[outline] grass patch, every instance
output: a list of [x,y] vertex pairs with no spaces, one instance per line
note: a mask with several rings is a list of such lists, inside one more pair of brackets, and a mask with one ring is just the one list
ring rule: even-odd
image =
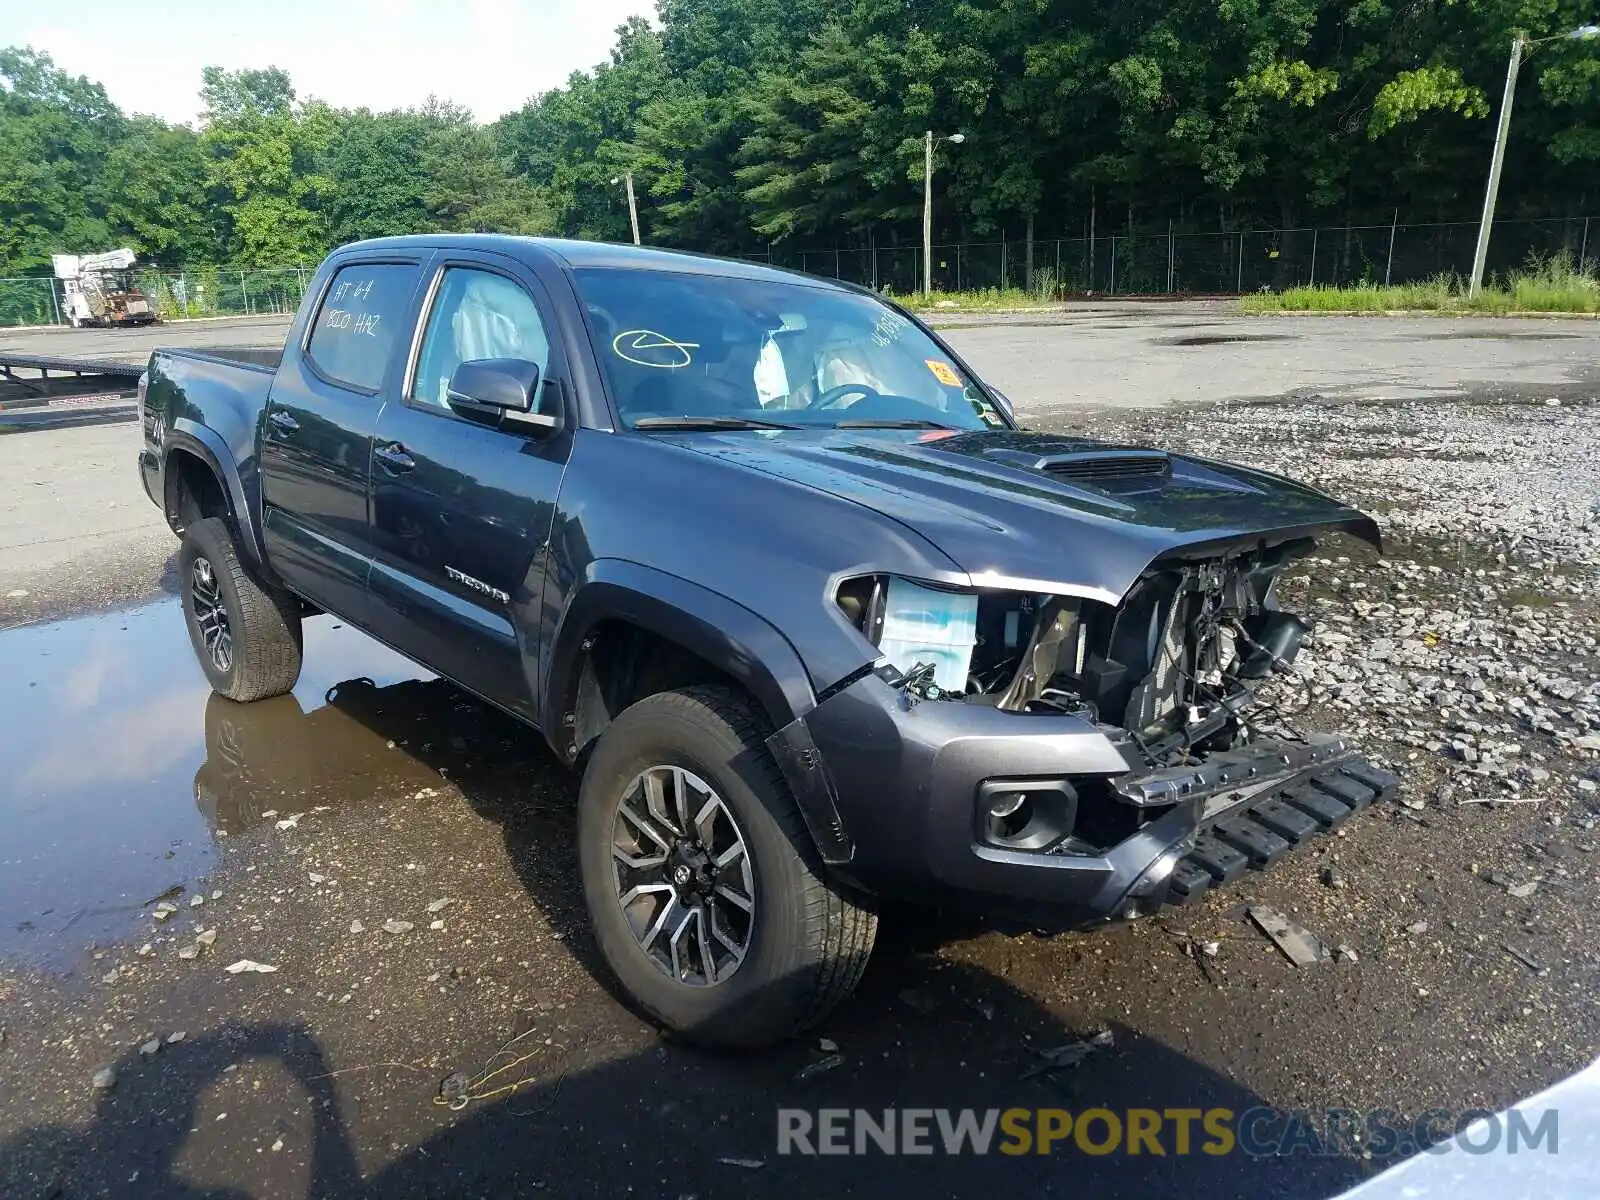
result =
[[1600,279],[1591,271],[1579,271],[1566,254],[1555,254],[1545,258],[1532,257],[1527,265],[1503,278],[1495,278],[1474,298],[1469,298],[1466,280],[1454,275],[1443,275],[1418,283],[1390,286],[1363,284],[1350,287],[1310,286],[1240,297],[1241,310],[1248,313],[1291,311],[1332,311],[1385,312],[1398,310],[1471,313],[1547,312],[1600,314]]
[[1061,303],[1061,285],[1054,269],[1044,268],[1034,272],[1033,285],[1029,288],[995,288],[954,292],[934,291],[931,296],[925,296],[920,292],[896,298],[914,311],[924,313],[1024,311],[1054,308]]

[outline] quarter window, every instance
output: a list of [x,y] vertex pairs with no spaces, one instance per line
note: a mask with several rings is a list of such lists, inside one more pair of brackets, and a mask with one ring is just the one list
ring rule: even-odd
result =
[[447,392],[452,376],[463,362],[487,359],[519,359],[537,364],[542,379],[546,375],[550,353],[545,327],[532,298],[516,281],[481,269],[448,267],[440,283],[428,321],[411,390],[411,399],[418,404],[448,411]]
[[362,264],[342,266],[331,282],[312,329],[306,353],[318,372],[333,382],[361,391],[378,392],[396,345],[409,330],[402,328],[419,268],[406,264]]

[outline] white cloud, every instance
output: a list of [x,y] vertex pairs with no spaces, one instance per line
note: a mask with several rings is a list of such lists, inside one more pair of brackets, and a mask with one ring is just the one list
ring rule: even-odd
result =
[[202,67],[212,64],[232,69],[277,66],[289,72],[302,99],[314,96],[340,107],[366,106],[375,110],[419,105],[432,93],[470,107],[481,120],[492,120],[608,56],[617,26],[635,13],[653,18],[654,0],[317,0],[158,0],[135,6],[115,0],[80,0],[54,13],[34,0],[0,0],[4,43],[29,45],[51,54],[59,67],[104,83],[112,100],[129,112],[152,112],[174,122],[195,120]]

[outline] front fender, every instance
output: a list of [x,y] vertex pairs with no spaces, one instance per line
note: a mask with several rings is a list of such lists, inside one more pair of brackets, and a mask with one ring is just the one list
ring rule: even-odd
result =
[[576,700],[579,665],[589,633],[607,618],[627,621],[684,647],[728,674],[754,696],[774,728],[782,728],[816,706],[809,677],[798,654],[786,638],[764,618],[716,592],[669,573],[624,559],[599,559],[590,563],[567,605],[552,641],[541,697],[542,723],[555,743]]

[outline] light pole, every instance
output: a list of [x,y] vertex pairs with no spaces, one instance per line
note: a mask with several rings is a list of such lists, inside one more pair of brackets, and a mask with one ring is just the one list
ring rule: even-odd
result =
[[633,175],[631,171],[626,173],[621,177],[613,177],[610,182],[613,186],[620,182],[625,183],[633,240],[634,245],[641,245],[639,222],[633,182]]
[[925,166],[923,223],[924,291],[925,298],[932,295],[932,187],[935,144],[942,142],[961,144],[965,139],[965,135],[961,133],[938,137],[930,130],[925,133]]
[[1476,297],[1480,294],[1509,128],[1517,79],[1525,48],[1557,40],[1581,40],[1600,36],[1600,25],[1591,24],[1579,27],[1567,33],[1533,40],[1519,34],[1513,39],[1488,179],[1469,286],[1469,297]]

